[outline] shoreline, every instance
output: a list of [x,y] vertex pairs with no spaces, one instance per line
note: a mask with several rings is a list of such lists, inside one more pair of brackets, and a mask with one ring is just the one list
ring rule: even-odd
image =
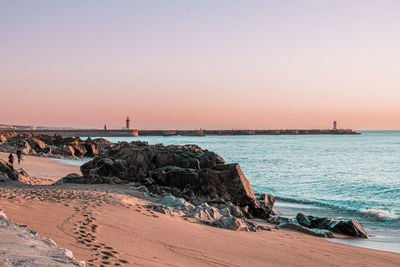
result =
[[[169,217],[143,208],[144,203],[151,200],[138,191],[126,189],[129,186],[71,184],[58,186],[6,185],[0,183],[0,190],[6,191],[12,198],[0,198],[0,205],[9,217],[17,222],[27,224],[41,235],[54,239],[59,246],[70,249],[78,260],[88,261],[92,256],[89,250],[77,243],[73,233],[74,222],[68,225],[72,230],[61,231],[63,222],[82,208],[86,211],[74,219],[75,224],[85,218],[85,214],[94,218],[99,231],[94,233],[96,242],[103,243],[102,252],[109,251],[104,247],[112,247],[119,256],[111,259],[133,262],[137,261],[148,266],[157,266],[166,264],[183,265],[212,265],[210,264],[237,266],[253,265],[258,266],[267,262],[282,266],[293,265],[335,265],[339,262],[345,264],[360,265],[364,262],[378,266],[396,265],[400,260],[400,254],[396,253],[345,245],[291,231],[279,230],[264,232],[238,232],[216,228],[179,218]],[[71,168],[76,171],[80,167],[62,164],[56,159],[29,157],[23,162],[24,168],[34,176],[42,173],[42,167],[48,173],[47,177],[53,180],[71,172]],[[231,245],[226,249],[227,242]]]
[[[43,184],[49,184],[56,181],[62,177],[57,176],[59,172],[63,174],[63,176],[73,172],[80,173],[79,166],[91,159],[90,158],[78,159],[68,159],[48,158],[32,155],[24,155],[25,159],[20,166],[24,168],[33,178],[38,178],[38,176],[42,175]],[[357,247],[367,248],[396,253],[400,253],[398,246],[400,242],[400,231],[396,230],[366,226],[366,228],[371,236],[370,238],[366,239],[340,238],[328,239],[329,241]],[[288,201],[282,200],[278,198],[275,204],[275,208],[279,214],[280,213],[288,217],[293,218],[300,212],[316,216],[338,217],[336,213],[328,208],[317,207],[310,204],[294,203]],[[43,167],[43,164],[48,164],[52,167],[48,170],[54,170],[54,166],[57,170],[57,174],[51,171],[46,173],[37,170]],[[0,152],[0,157],[5,159],[8,153]],[[15,166],[18,167],[17,163]]]

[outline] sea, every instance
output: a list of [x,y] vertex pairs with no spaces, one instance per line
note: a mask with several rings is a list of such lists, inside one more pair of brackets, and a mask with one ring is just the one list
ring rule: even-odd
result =
[[361,131],[361,135],[277,135],[255,136],[209,136],[201,137],[189,136],[104,137],[112,142],[125,141],[129,142],[139,140],[148,142],[152,144],[176,145],[195,144],[203,148],[215,152],[221,156],[229,163],[239,163],[243,172],[256,192],[271,194],[277,197],[275,207],[278,212],[287,217],[295,217],[299,211],[309,215],[347,219],[354,218],[361,222],[371,236],[367,239],[332,239],[332,241],[358,246],[396,252],[400,253],[400,131]]

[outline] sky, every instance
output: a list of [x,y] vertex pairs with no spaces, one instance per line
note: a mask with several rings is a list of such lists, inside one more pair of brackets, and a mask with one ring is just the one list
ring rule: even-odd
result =
[[257,129],[332,128],[332,120],[338,120],[338,128],[367,129],[400,129],[400,1],[375,0],[351,1],[338,0],[296,1],[238,1],[234,0],[202,1],[66,0],[18,0],[0,0],[0,124],[38,125],[90,128],[121,128],[127,115],[133,118],[133,127],[141,129]]

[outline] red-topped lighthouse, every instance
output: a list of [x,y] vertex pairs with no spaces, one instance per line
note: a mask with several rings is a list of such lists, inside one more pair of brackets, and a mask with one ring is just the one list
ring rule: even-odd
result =
[[129,116],[127,116],[126,123],[126,129],[129,130],[130,128],[130,120]]

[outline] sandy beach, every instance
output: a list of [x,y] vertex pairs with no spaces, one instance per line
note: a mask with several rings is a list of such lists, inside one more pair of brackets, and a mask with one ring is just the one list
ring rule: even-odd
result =
[[[283,230],[277,230],[258,232],[238,232],[211,227],[188,220],[167,216],[142,207],[152,199],[147,198],[140,192],[128,189],[128,185],[87,185],[67,184],[54,186],[46,185],[26,185],[19,182],[0,184],[0,206],[11,220],[26,225],[43,236],[53,239],[58,246],[71,250],[77,260],[86,262],[87,266],[253,266],[291,266],[295,265],[312,266],[341,266],[345,265],[358,266],[397,266],[400,261],[400,254],[337,244],[323,239]],[[73,172],[79,172],[79,167],[60,164],[56,160],[27,156],[20,166],[38,180],[43,177],[46,184]],[[6,154],[2,153],[1,158],[5,159]]]

